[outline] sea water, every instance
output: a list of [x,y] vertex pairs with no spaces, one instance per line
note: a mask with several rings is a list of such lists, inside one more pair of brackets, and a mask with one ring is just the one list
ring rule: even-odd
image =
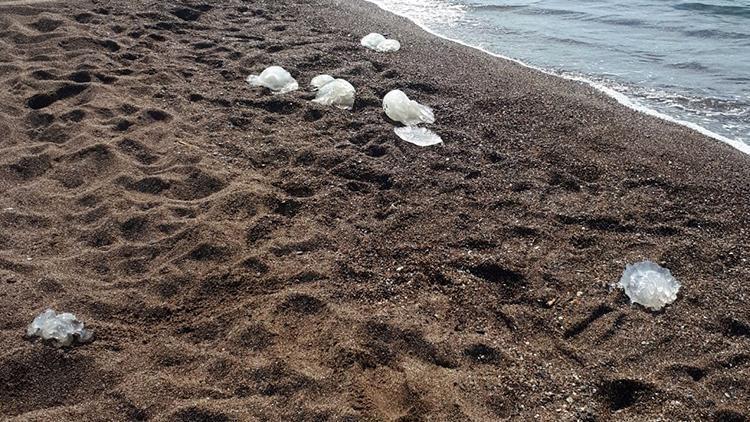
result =
[[750,152],[750,0],[705,0],[701,2],[673,0],[423,0],[370,0],[383,8],[407,17],[437,34],[508,57],[559,75],[588,81],[628,105],[677,120],[727,142],[746,152]]

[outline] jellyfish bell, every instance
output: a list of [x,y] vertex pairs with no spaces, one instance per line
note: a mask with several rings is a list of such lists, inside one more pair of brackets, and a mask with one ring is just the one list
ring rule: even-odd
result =
[[415,125],[422,123],[435,123],[435,118],[432,109],[409,99],[405,93],[399,90],[392,90],[386,94],[383,100],[383,109],[385,113],[391,120],[403,123],[408,126]]
[[319,88],[316,98],[312,101],[325,105],[330,105],[344,109],[352,109],[355,99],[356,92],[354,87],[348,82],[342,79],[334,79]]
[[401,46],[399,41],[392,39],[387,39],[375,46],[374,50],[381,52],[395,52],[399,50]]
[[262,71],[259,75],[250,75],[246,80],[251,86],[260,86],[265,87],[277,93],[284,93],[296,90],[298,89],[298,82],[292,77],[290,73],[280,66],[271,66]]
[[57,313],[51,309],[47,309],[34,318],[27,328],[26,335],[29,338],[39,337],[43,340],[52,342],[59,347],[71,346],[75,343],[83,343],[91,341],[93,333],[85,328],[83,323],[78,320],[75,315],[68,313]]
[[370,33],[361,39],[361,45],[367,48],[380,52],[394,52],[399,50],[401,46],[398,40],[392,39],[388,39],[382,35],[378,33]]
[[379,44],[386,40],[384,36],[378,33],[370,33],[361,39],[361,45],[371,49],[375,49]]
[[310,84],[313,88],[314,90],[318,90],[328,83],[334,80],[334,78],[330,75],[324,74],[316,76],[312,79]]
[[662,267],[655,263],[650,261],[643,261],[631,265],[627,265],[617,285],[624,290],[625,294],[629,297],[632,303],[637,303],[656,311],[675,301],[681,285],[677,279],[672,275],[670,270]]

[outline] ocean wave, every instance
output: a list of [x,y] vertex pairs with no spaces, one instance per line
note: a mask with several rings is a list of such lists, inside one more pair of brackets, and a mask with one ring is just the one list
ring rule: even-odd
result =
[[747,33],[729,32],[713,29],[705,29],[701,30],[689,30],[683,31],[684,35],[702,38],[732,39],[737,39],[750,40],[750,34]]
[[681,10],[703,12],[716,15],[735,16],[750,18],[750,7],[746,6],[738,6],[716,5],[694,2],[696,3],[683,3],[672,6],[676,9]]
[[423,25],[445,25],[449,26],[454,25],[464,19],[468,7],[451,1],[441,0],[369,0],[382,8],[406,17],[411,20]]
[[602,23],[614,25],[634,27],[652,27],[653,25],[648,23],[644,20],[631,18],[609,17],[598,17],[590,20]]
[[497,5],[475,4],[471,4],[470,7],[472,11],[476,11],[481,12],[485,11],[494,12],[501,12],[514,11],[520,9],[526,8],[526,5]]
[[582,18],[589,15],[587,13],[578,11],[562,9],[541,8],[535,7],[530,7],[519,11],[519,13],[531,15],[542,15],[565,16],[573,16]]
[[693,70],[706,72],[711,71],[709,67],[694,61],[689,62],[670,63],[668,66],[679,69]]

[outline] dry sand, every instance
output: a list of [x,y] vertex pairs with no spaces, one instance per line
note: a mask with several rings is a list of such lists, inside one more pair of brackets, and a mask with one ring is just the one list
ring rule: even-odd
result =
[[[72,1],[0,7],[0,419],[17,421],[154,420],[158,421],[333,420],[745,420],[750,412],[750,159],[733,149],[681,127],[627,110],[582,84],[557,79],[431,36],[361,1],[226,1],[211,3]],[[280,96],[249,87],[244,78],[274,63],[288,68],[304,87],[319,72],[349,79],[359,92],[353,112],[315,105],[304,90]],[[676,303],[657,314],[630,305],[622,293],[611,289],[627,262],[650,258],[672,269],[684,286]],[[398,141],[380,107],[380,97],[395,87],[435,109],[445,146],[423,149]],[[25,326],[47,306],[76,313],[97,334],[93,343],[62,350],[22,339]],[[387,33],[404,44],[398,54],[380,54],[359,47],[359,38],[372,30]]]

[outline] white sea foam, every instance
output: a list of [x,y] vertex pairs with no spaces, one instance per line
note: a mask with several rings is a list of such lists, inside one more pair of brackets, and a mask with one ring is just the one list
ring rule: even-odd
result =
[[582,76],[556,73],[495,52],[490,51],[480,46],[473,45],[461,40],[449,37],[438,33],[431,29],[430,26],[454,26],[465,20],[466,10],[465,6],[442,0],[367,0],[384,10],[410,20],[422,29],[430,34],[449,41],[478,50],[489,55],[511,61],[526,67],[554,76],[587,84],[627,107],[642,113],[667,121],[687,127],[702,134],[723,142],[746,154],[750,154],[750,145],[738,140],[734,140],[703,127],[698,124],[673,117],[651,108],[637,100],[601,83]]

